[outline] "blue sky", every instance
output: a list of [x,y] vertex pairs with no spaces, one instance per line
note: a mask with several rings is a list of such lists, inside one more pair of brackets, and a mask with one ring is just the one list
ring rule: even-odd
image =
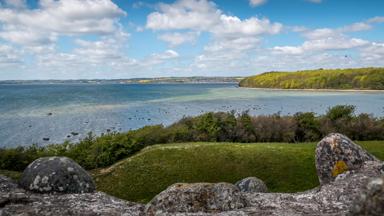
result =
[[166,0],[162,1],[110,0],[0,0],[0,80],[21,79],[85,79],[102,78],[106,79],[144,77],[185,76],[246,76],[268,71],[300,70],[318,68],[342,68],[378,66],[384,66],[384,1],[380,0],[225,0]]

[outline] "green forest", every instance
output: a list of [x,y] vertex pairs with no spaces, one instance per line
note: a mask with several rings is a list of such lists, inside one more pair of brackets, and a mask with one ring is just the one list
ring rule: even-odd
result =
[[241,87],[264,88],[291,89],[342,89],[347,90],[347,89],[370,90],[384,90],[384,68],[358,68],[356,69],[322,69],[291,72],[267,72],[259,75],[248,77],[240,81],[239,86]]

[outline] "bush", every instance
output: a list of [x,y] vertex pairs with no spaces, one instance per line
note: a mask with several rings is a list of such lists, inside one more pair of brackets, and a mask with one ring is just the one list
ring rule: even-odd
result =
[[330,132],[340,132],[356,140],[384,140],[384,119],[379,119],[367,114],[361,114],[357,116],[354,114],[355,106],[339,105],[328,109],[327,113],[322,116],[316,116],[312,112],[298,113],[292,116],[282,116],[278,113],[273,115],[250,116],[247,111],[236,116],[233,111],[228,113],[221,112],[215,113],[211,112],[195,117],[185,117],[179,121],[167,127],[160,125],[148,126],[123,133],[108,133],[98,137],[91,133],[77,144],[66,142],[62,144],[50,145],[43,147],[32,145],[28,147],[0,148],[0,169],[21,171],[32,161],[43,156],[66,156],[73,159],[86,169],[91,169],[108,166],[118,161],[134,154],[149,145],[166,143],[199,141],[206,142],[241,142],[245,143],[254,142],[310,142],[319,140]]

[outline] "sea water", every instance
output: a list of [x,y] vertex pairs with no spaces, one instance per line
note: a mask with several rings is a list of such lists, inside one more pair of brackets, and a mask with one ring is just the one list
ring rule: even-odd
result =
[[186,116],[194,116],[211,111],[233,111],[240,113],[248,110],[251,115],[265,115],[277,113],[288,115],[298,112],[314,112],[318,114],[324,114],[328,108],[337,105],[356,105],[356,113],[369,113],[377,117],[384,117],[384,96],[382,92],[296,91],[270,90],[238,88],[236,84],[28,84],[21,84],[17,85],[0,85],[0,147],[9,147],[21,145],[60,143],[66,140],[76,142],[86,136],[88,132],[98,135],[111,131],[127,131],[149,125],[159,124],[168,125]]

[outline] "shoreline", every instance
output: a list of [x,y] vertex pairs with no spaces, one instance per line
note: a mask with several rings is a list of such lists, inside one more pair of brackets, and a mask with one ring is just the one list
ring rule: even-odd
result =
[[317,92],[315,91],[322,92],[366,92],[371,93],[380,92],[384,92],[384,90],[363,89],[291,89],[273,88],[266,88],[248,87],[243,87],[239,86],[239,88],[250,89],[262,90],[279,91],[302,91]]

